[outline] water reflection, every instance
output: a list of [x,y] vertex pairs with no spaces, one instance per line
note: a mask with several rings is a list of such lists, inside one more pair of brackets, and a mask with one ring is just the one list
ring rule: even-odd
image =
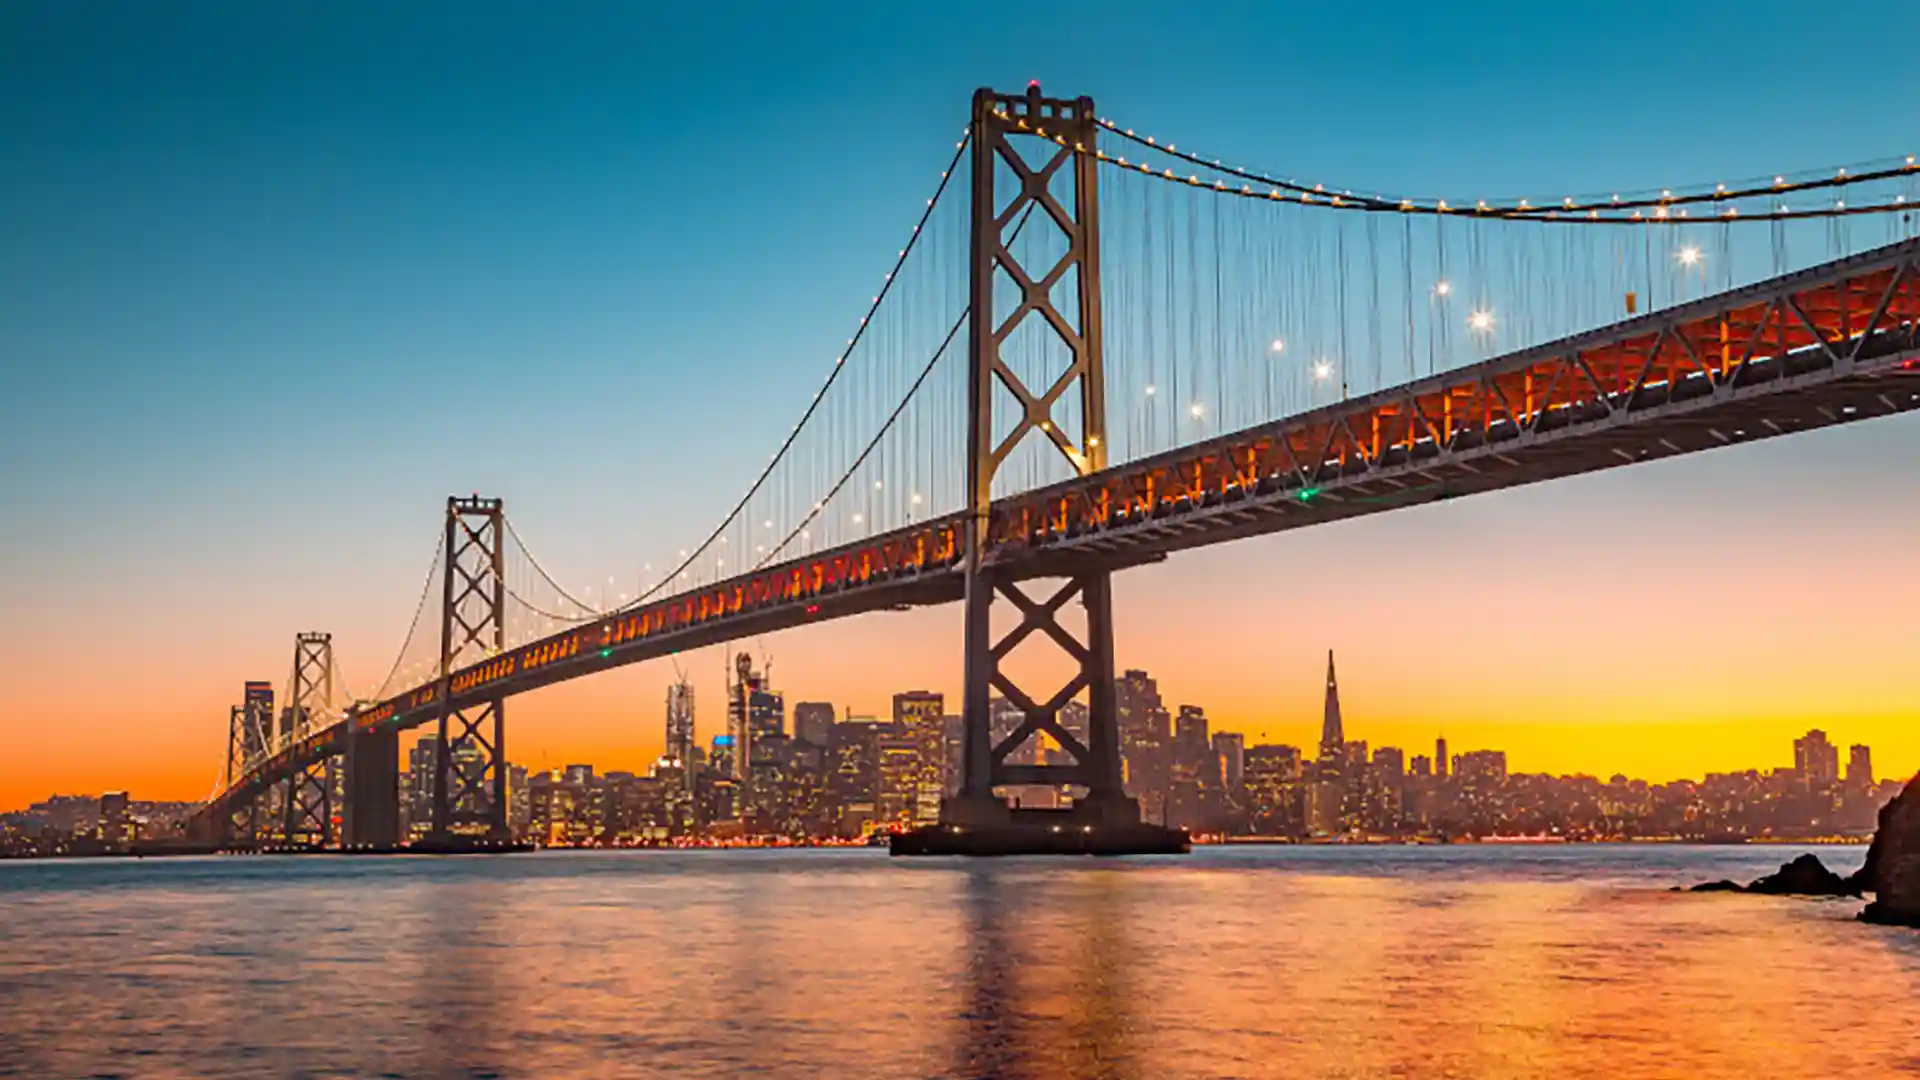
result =
[[1920,934],[1854,924],[1855,904],[1666,893],[1673,880],[1752,876],[1792,852],[1591,849],[1573,854],[1204,852],[1182,861],[902,863],[864,852],[620,854],[465,860],[229,860],[0,866],[0,1076],[738,1077],[1007,1077],[1022,1080],[1156,1080],[1163,1077],[1606,1077],[1920,1074]]

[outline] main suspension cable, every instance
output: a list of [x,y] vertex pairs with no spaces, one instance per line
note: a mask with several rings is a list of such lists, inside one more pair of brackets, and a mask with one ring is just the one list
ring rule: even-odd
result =
[[[1074,143],[1075,152],[1093,155],[1103,163],[1176,183],[1261,200],[1283,200],[1332,209],[1426,215],[1449,215],[1567,223],[1644,224],[1693,219],[1668,213],[1668,208],[1776,197],[1813,190],[1830,189],[1920,174],[1920,154],[1872,162],[1857,172],[1842,168],[1831,176],[1790,180],[1783,174],[1734,189],[1722,183],[1707,191],[1621,199],[1565,198],[1556,204],[1535,206],[1528,200],[1493,203],[1481,200],[1469,205],[1450,205],[1446,199],[1394,197],[1329,189],[1323,184],[1308,185],[1196,155],[1100,119],[1095,122],[1106,131],[1153,152],[1268,190],[1236,189],[1219,180],[1210,184],[1194,174],[1185,177]],[[1890,201],[1850,207],[1840,201],[1834,207],[1795,211],[1784,208],[1760,213],[1740,214],[1731,209],[1699,220],[1785,220],[1899,212],[1913,209],[1903,195]],[[1064,135],[1040,135],[1062,146],[1069,145]]]
[[971,130],[957,144],[954,155],[941,174],[940,180],[919,219],[906,246],[902,248],[879,290],[863,316],[854,335],[839,356],[820,390],[816,392],[799,421],[764,469],[721,522],[671,570],[652,586],[642,590],[633,601],[613,610],[624,610],[646,602],[695,563],[740,515],[759,491],[794,444],[844,369],[847,360],[864,337],[875,315],[890,294],[902,268],[915,249],[971,140]]

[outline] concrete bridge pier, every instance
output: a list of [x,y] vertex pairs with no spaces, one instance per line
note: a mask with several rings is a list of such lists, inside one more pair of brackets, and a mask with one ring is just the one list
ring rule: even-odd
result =
[[398,734],[395,730],[354,732],[347,739],[345,758],[345,795],[343,842],[346,848],[394,848],[400,844],[399,767]]

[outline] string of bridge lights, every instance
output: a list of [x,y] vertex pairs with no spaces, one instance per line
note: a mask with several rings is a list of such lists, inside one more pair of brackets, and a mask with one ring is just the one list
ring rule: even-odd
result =
[[[1525,199],[1456,205],[1439,198],[1397,198],[1304,184],[1196,155],[1103,118],[1094,120],[1100,128],[1153,152],[1243,183],[1237,187],[1193,173],[1185,175],[1077,143],[1001,111],[997,115],[1023,132],[1092,156],[1105,165],[1188,187],[1268,202],[1285,202],[1328,209],[1503,220],[1627,225],[1693,222],[1770,221],[1892,213],[1912,209],[1905,194],[1888,201],[1849,206],[1840,198],[1832,206],[1796,210],[1781,201],[1771,211],[1743,213],[1730,204],[1705,217],[1690,217],[1689,207],[1840,188],[1892,178],[1920,176],[1920,161],[1915,156],[1817,177],[1790,178],[1788,173],[1743,186],[1717,185],[1713,189],[1627,198],[1615,194],[1603,200],[1566,197],[1557,204],[1536,205]],[[515,532],[514,537],[538,573],[561,597],[587,614],[575,616],[547,611],[501,583],[524,609],[552,623],[578,624],[642,604],[675,583],[689,581],[696,563],[714,546],[728,543],[724,531],[738,519],[814,416],[873,321],[922,234],[969,145],[971,131],[963,132],[931,198],[858,324],[797,423],[735,506],[696,548],[679,550],[679,563],[628,601],[604,610],[583,602],[555,582]],[[797,540],[810,540],[810,527],[863,464],[921,386],[967,317],[964,313],[906,395],[845,474],[770,551],[757,544],[755,568],[764,567]],[[384,697],[411,644],[432,585],[431,567],[406,642],[376,696]],[[1465,316],[1469,330],[1491,335],[1497,324],[1492,312],[1481,308]],[[1678,248],[1674,258],[1684,269],[1698,267],[1704,256],[1696,245]],[[1320,357],[1309,369],[1316,382],[1326,382],[1336,371],[1333,361]],[[1452,288],[1444,279],[1430,288],[1434,298],[1447,298]],[[1188,411],[1196,421],[1205,417],[1205,405],[1194,401]],[[1275,338],[1269,347],[1276,355],[1286,350],[1285,341]],[[1154,397],[1157,388],[1148,383],[1144,395]],[[861,525],[864,516],[856,512],[852,522]],[[724,568],[724,554],[716,562],[716,570]],[[445,555],[443,544],[432,566]]]
[[1659,195],[1624,199],[1617,193],[1603,200],[1568,196],[1556,203],[1537,205],[1526,199],[1457,205],[1440,198],[1395,198],[1300,183],[1197,155],[1100,117],[1094,121],[1100,128],[1154,152],[1244,182],[1237,188],[1218,178],[1209,181],[1196,173],[1186,175],[1090,147],[999,109],[998,118],[1012,122],[1017,130],[1094,157],[1106,165],[1199,189],[1268,202],[1289,202],[1338,210],[1581,224],[1645,225],[1688,220],[1721,221],[1772,221],[1902,212],[1912,209],[1903,194],[1889,201],[1849,206],[1840,198],[1832,206],[1795,210],[1780,202],[1774,210],[1743,214],[1733,205],[1696,219],[1686,209],[1693,204],[1726,202],[1836,188],[1920,174],[1920,154],[1873,163],[1855,172],[1841,167],[1833,175],[1790,180],[1787,173],[1740,187],[1718,184],[1710,191],[1681,192],[1663,188]]
[[[950,327],[900,401],[843,474],[820,499],[814,502],[806,516],[768,552],[756,547],[756,553],[763,555],[752,567],[756,571],[770,564],[797,539],[804,541],[810,537],[809,527],[853,478],[913,400],[970,317],[972,307],[968,304]],[[1018,240],[1038,204],[1030,202],[1004,242],[1009,246]],[[924,499],[918,491],[909,491],[909,509],[921,505]],[[864,524],[864,515],[855,511],[850,518],[855,525]],[[875,480],[875,490],[883,490],[883,481]],[[768,519],[763,526],[771,530],[773,522]]]
[[[766,553],[754,564],[753,569],[758,570],[768,565],[797,538],[806,539],[808,527],[853,477],[906,409],[968,320],[971,311],[970,307],[962,311],[911,386],[882,425],[841,477],[821,499],[815,502],[807,515],[771,551]],[[919,506],[923,497],[917,492],[911,492],[909,506]],[[856,511],[852,519],[855,524],[861,524],[864,518]],[[883,489],[883,481],[875,480],[875,490]]]

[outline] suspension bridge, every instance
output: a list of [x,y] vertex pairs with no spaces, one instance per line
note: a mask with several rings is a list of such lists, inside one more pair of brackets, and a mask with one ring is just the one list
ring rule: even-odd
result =
[[[193,826],[200,837],[226,846],[389,847],[399,844],[398,734],[423,727],[435,746],[433,835],[485,845],[507,840],[507,699],[518,693],[711,644],[900,606],[964,603],[964,768],[939,824],[896,839],[896,851],[1179,850],[1185,838],[1146,825],[1124,791],[1114,712],[1112,574],[1187,549],[1884,416],[1920,408],[1920,171],[1914,157],[1650,191],[1464,200],[1364,191],[1218,160],[1099,116],[1091,100],[1046,98],[1035,84],[1017,95],[979,91],[950,161],[819,390],[732,510],[698,543],[638,570],[631,593],[583,601],[534,560],[497,498],[453,497],[405,644],[377,690],[346,704],[329,635],[302,633],[277,715],[270,687],[252,685],[232,714],[224,780]],[[1022,685],[1010,659],[1026,646],[1056,648],[1069,669],[1060,685]],[[1015,785],[1050,785],[1072,794],[1069,810],[1015,810],[996,791]],[[1024,716],[1010,736],[993,738],[987,710],[997,694]],[[1042,736],[1057,750],[1046,764],[1013,764],[1018,748]],[[1084,740],[1060,721],[1073,700],[1089,709]],[[996,634],[995,605],[1015,616]]]

